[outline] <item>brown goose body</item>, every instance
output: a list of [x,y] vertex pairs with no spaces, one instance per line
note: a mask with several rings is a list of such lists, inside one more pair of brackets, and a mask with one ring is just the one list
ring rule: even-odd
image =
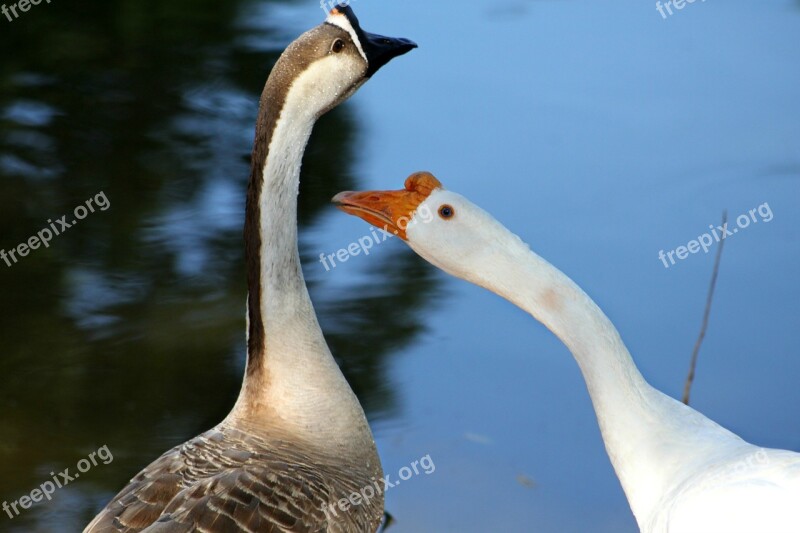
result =
[[[375,532],[383,516],[383,492],[362,489],[377,486],[383,474],[372,434],[361,406],[337,366],[325,342],[304,281],[297,246],[297,196],[302,156],[315,121],[323,114],[349,97],[385,63],[417,46],[410,41],[364,33],[350,7],[336,7],[323,24],[303,34],[286,49],[272,70],[261,98],[248,191],[245,228],[248,293],[248,362],[240,395],[230,414],[216,427],[166,452],[142,471],[89,523],[83,533],[132,532]],[[360,492],[374,495],[343,512],[336,503]]]
[[347,513],[335,506],[338,501],[360,491],[380,475],[380,468],[369,470],[360,462],[348,463],[347,457],[327,456],[324,451],[298,442],[295,436],[284,439],[263,437],[256,432],[245,432],[221,424],[164,454],[136,476],[95,520],[86,531],[205,532],[355,532],[376,531],[383,514],[383,497],[376,497]]

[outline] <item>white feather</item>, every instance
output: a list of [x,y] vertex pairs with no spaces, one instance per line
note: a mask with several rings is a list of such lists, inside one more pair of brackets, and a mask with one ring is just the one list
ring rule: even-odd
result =
[[454,275],[489,289],[529,312],[562,340],[572,353],[583,374],[594,407],[606,449],[642,532],[649,533],[800,533],[800,453],[761,448],[748,443],[695,410],[656,390],[643,378],[614,326],[601,310],[571,279],[529,249],[521,240],[484,211],[456,193],[437,188],[415,211],[435,214],[443,203],[453,206],[456,215],[448,220],[434,217],[425,221],[415,216],[407,231],[408,244],[425,259]]

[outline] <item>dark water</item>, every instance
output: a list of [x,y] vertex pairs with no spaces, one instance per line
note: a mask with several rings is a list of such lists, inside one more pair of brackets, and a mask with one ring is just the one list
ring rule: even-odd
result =
[[[301,250],[311,294],[330,346],[370,417],[386,472],[396,480],[402,468],[427,455],[436,466],[386,493],[397,533],[513,531],[635,532],[635,523],[605,453],[583,382],[567,351],[530,317],[485,291],[439,275],[394,239],[327,272],[318,260],[368,234],[369,227],[330,208],[329,197],[344,189],[400,187],[406,175],[423,168],[485,208],[586,289],[616,324],[646,378],[670,395],[679,396],[705,302],[714,253],[695,254],[666,269],[657,256],[697,237],[728,208],[730,220],[767,202],[774,216],[745,228],[726,244],[711,323],[701,354],[692,405],[755,444],[799,450],[800,354],[800,208],[800,2],[790,0],[693,2],[664,20],[650,2],[627,0],[618,3],[507,1],[389,3],[355,0],[352,4],[366,29],[415,39],[421,48],[387,66],[351,100],[319,121],[305,156],[300,197]],[[271,65],[285,45],[325,16],[316,2],[174,0],[71,3],[56,0],[33,7],[11,23],[0,17],[0,250],[10,251],[91,199],[95,211],[9,267],[0,257],[0,502],[13,502],[94,453],[98,465],[13,519],[0,509],[0,531],[78,531],[133,475],[165,450],[216,424],[228,411],[238,393],[244,363],[245,291],[241,231],[256,104]]]

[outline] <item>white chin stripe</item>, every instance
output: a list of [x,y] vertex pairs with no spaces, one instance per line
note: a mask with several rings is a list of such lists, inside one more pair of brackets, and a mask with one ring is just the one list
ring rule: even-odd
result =
[[345,15],[338,12],[335,9],[330,12],[325,22],[338,27],[349,33],[359,52],[363,59],[368,63],[367,57],[363,49],[359,39],[354,29]]

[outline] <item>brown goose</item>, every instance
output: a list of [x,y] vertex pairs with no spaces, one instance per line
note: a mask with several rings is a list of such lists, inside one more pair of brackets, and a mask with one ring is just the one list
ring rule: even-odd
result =
[[[360,404],[338,368],[323,337],[303,278],[297,244],[297,196],[302,156],[314,124],[320,116],[349,97],[383,65],[416,47],[412,41],[379,36],[363,31],[350,7],[334,7],[324,23],[301,36],[286,49],[271,72],[261,98],[247,199],[245,233],[248,289],[248,353],[246,371],[240,395],[230,414],[218,426],[165,453],[136,476],[86,528],[84,532],[375,532],[383,515],[383,494],[365,487],[376,487],[383,475],[374,440]],[[338,506],[337,502],[356,494],[375,494],[372,498],[358,498],[359,504]]]

